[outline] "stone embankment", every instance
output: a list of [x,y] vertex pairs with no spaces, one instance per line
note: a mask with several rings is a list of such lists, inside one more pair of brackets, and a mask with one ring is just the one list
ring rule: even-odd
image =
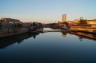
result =
[[2,37],[6,37],[16,35],[30,32],[40,30],[38,29],[42,28],[42,24],[40,23],[35,22],[31,23],[0,23],[0,39]]

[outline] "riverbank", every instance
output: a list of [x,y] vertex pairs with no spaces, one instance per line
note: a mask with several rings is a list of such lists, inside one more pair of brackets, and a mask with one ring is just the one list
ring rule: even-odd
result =
[[42,24],[37,22],[33,22],[27,23],[29,22],[25,23],[22,22],[18,23],[0,23],[0,39],[2,37],[6,37],[16,35],[25,33],[39,30],[41,27],[42,29]]
[[[90,62],[94,63],[96,55],[96,40],[94,39],[92,39],[85,37],[89,34],[86,34],[76,33],[76,35],[67,33],[56,32],[46,32],[48,33],[36,34],[34,35],[24,33],[26,34],[24,34],[15,36],[6,38],[0,40],[0,48],[1,46],[0,53],[1,63],[14,63],[15,60],[17,62],[15,63],[19,63],[19,62],[23,63],[27,62],[25,63],[38,63],[39,60],[40,62],[41,63],[46,63],[46,61],[48,61],[47,63],[71,63],[69,62],[76,63],[89,63],[87,62],[92,63]],[[13,61],[11,61],[12,58]],[[52,30],[54,31],[54,29]],[[27,61],[26,59],[27,57]],[[94,59],[92,59],[93,57]],[[10,61],[9,59],[10,58]],[[74,60],[75,59],[77,60]],[[4,61],[5,60],[7,61]],[[17,61],[18,60],[20,61]]]
[[28,32],[28,29],[23,27],[21,28],[17,29],[19,28],[13,29],[8,29],[10,30],[6,29],[0,30],[0,39],[2,37],[6,37],[16,35],[26,33]]
[[71,26],[69,30],[71,31],[78,32],[82,32],[89,33],[96,34],[96,28],[93,28],[89,26],[90,27],[86,26],[88,27],[84,26],[72,26],[72,28]]

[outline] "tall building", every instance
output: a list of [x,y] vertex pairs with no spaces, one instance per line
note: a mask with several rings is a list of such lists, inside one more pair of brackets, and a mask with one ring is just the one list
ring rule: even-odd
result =
[[66,14],[63,14],[62,17],[62,22],[66,22]]

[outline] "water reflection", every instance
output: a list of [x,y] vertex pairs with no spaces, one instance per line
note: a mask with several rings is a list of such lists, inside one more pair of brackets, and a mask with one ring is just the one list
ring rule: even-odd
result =
[[[5,38],[0,38],[0,49],[5,48],[15,43],[20,43],[23,42],[23,40],[33,37],[35,39],[37,35],[39,35],[40,33],[48,33],[48,32],[45,32],[45,31],[49,31],[50,32],[50,30],[52,31],[52,29],[44,29],[42,32],[34,32],[34,33],[32,32],[32,33],[25,33],[26,34],[16,35],[17,36],[5,37]],[[64,37],[67,37],[67,34],[70,34],[70,35],[75,35],[75,36],[78,36],[80,41],[82,41],[83,39],[89,39],[89,40],[93,40],[96,41],[96,35],[93,34],[89,34],[89,33],[83,33],[83,32],[68,32],[68,31],[63,31],[63,32],[61,32],[62,33],[62,37],[64,38]],[[53,32],[58,32],[53,30]],[[44,31],[44,30],[46,30]],[[59,31],[58,31],[59,32]]]
[[[37,32],[32,33],[34,32],[19,35],[11,37],[8,37],[0,39],[0,60],[1,58],[0,62],[3,63],[96,63],[96,59],[95,61],[96,55],[96,42],[92,40],[96,40],[96,35],[87,33],[76,32],[72,32],[66,31],[67,30],[60,32],[58,31],[54,32],[56,31],[51,32],[49,31],[51,30],[47,30],[50,32],[40,32],[36,33]],[[88,40],[82,40],[83,39],[90,39]],[[78,40],[79,38],[80,40]],[[93,41],[90,41],[91,40]],[[19,44],[16,44],[17,43]],[[9,46],[11,47],[8,47]]]
[[39,33],[35,33],[37,32],[33,33],[28,33],[17,35],[8,37],[2,38],[0,38],[0,48],[6,48],[6,47],[15,43],[19,43],[24,42],[22,41],[31,37],[33,37],[35,39],[37,35],[41,34]]
[[67,37],[67,33],[66,32],[62,32],[62,37]]
[[72,32],[69,34],[71,34],[75,35],[79,37],[80,41],[82,41],[82,39],[87,39],[96,41],[96,35],[94,34],[89,33],[77,32]]

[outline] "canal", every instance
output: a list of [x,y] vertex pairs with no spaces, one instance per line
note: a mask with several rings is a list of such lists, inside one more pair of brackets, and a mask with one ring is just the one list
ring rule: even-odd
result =
[[[26,33],[21,35],[10,37],[8,37],[0,39],[0,63],[96,63],[96,35],[89,34],[78,32],[79,33],[71,32],[70,33],[64,32],[60,32],[56,30],[56,33],[55,31],[51,32],[45,32],[35,33],[37,32],[31,33]],[[51,31],[54,29],[45,28],[44,31]]]

